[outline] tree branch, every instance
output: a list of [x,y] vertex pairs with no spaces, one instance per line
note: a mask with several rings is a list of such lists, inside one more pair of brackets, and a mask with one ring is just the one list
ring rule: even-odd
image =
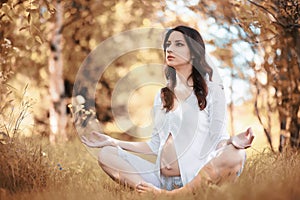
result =
[[254,108],[255,106],[255,111],[257,115],[258,119],[264,130],[264,132],[267,138],[268,142],[270,145],[272,152],[274,152],[274,149],[272,143],[271,136],[267,129],[265,127],[263,123],[259,112],[258,105],[257,106],[258,102],[258,98],[260,91],[258,87],[258,82],[257,84],[258,80],[257,82],[256,72],[255,75],[255,83],[257,91],[257,95],[256,93]]
[[92,16],[91,11],[89,8],[84,8],[90,12],[88,12],[89,14],[83,17],[81,17],[79,12],[76,12],[74,17],[67,22],[64,23],[59,31],[61,33],[63,32],[65,28],[74,23],[80,20],[85,20],[87,17]]
[[2,19],[5,15],[6,14],[2,14],[0,17],[0,20],[2,20]]
[[260,8],[265,11],[269,14],[275,19],[277,24],[278,24],[284,28],[287,27],[285,25],[281,23],[275,15],[266,8],[263,6],[257,3],[252,1],[253,0],[247,0],[248,2]]
[[267,38],[263,40],[259,41],[260,40],[256,40],[255,43],[259,43],[268,42],[278,37],[279,35],[280,34],[275,34],[275,35],[269,38]]

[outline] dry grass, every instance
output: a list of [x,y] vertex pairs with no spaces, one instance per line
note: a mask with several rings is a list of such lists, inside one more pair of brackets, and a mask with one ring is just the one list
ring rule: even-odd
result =
[[[96,151],[88,151],[79,141],[77,137],[71,141],[64,144],[50,145],[47,139],[40,137],[23,138],[17,134],[13,134],[15,137],[10,137],[8,133],[3,132],[6,137],[6,142],[0,141],[0,200],[9,199],[39,199],[51,200],[54,199],[103,199],[107,200],[126,199],[152,199],[155,197],[150,194],[142,196],[136,192],[123,186],[119,185],[113,181],[99,168],[95,155]],[[195,194],[189,193],[181,194],[175,197],[157,196],[156,199],[201,199],[205,200],[216,199],[232,200],[233,199],[283,199],[300,199],[300,167],[300,159],[299,152],[288,150],[284,153],[280,154],[274,153],[267,150],[263,152],[257,153],[248,158],[244,171],[239,179],[234,183],[226,183],[221,186],[202,184]],[[249,153],[254,151],[249,150]]]
[[30,190],[34,188],[42,188],[47,186],[47,179],[49,176],[50,170],[47,169],[47,164],[41,155],[39,148],[31,148],[26,144],[20,143],[19,141],[15,141],[7,144],[0,144],[0,153],[1,151],[0,160],[0,164],[1,168],[0,175],[0,187],[6,189],[11,192],[18,192],[22,190]]
[[[1,151],[0,162],[1,169],[0,173],[0,199],[105,199],[109,200],[122,199],[154,199],[151,195],[142,196],[131,190],[117,184],[108,178],[98,166],[96,161],[79,141],[75,140],[64,145],[51,145],[39,138],[35,138],[28,141],[17,142],[10,146],[4,145],[0,146]],[[283,154],[275,154],[267,151],[256,155],[248,159],[243,173],[236,183],[228,183],[221,186],[209,185],[204,185],[194,194],[184,194],[171,198],[164,196],[157,197],[157,199],[247,199],[299,199],[300,195],[300,167],[300,160],[299,153],[290,151]]]

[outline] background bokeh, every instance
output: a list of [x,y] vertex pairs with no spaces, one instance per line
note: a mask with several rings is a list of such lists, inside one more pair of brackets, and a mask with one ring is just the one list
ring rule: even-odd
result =
[[[94,129],[100,130],[116,138],[134,141],[142,139],[126,133],[138,131],[135,127],[143,127],[151,122],[151,110],[154,96],[162,85],[156,83],[141,85],[129,94],[118,97],[120,105],[119,109],[127,109],[129,119],[134,126],[121,126],[116,122],[112,106],[112,98],[115,90],[122,85],[124,77],[137,72],[141,67],[146,70],[150,77],[160,77],[163,81],[163,51],[155,49],[136,49],[121,55],[105,66],[103,62],[111,52],[105,52],[99,55],[99,60],[93,69],[105,68],[101,77],[97,76],[97,71],[89,70],[80,70],[82,65],[91,62],[87,56],[102,43],[121,33],[142,28],[166,29],[181,24],[196,28],[204,38],[207,52],[223,79],[228,107],[228,132],[233,135],[252,127],[256,136],[252,147],[248,151],[250,156],[256,157],[265,152],[273,152],[266,163],[272,164],[274,160],[282,159],[272,157],[280,152],[285,153],[297,152],[299,148],[300,112],[300,31],[300,1],[290,0],[180,0],[176,1],[168,0],[155,1],[137,0],[96,0],[90,1],[82,0],[60,1],[36,0],[5,0],[0,2],[0,140],[2,175],[0,172],[0,195],[6,196],[12,191],[22,191],[22,184],[31,186],[44,187],[51,182],[66,181],[65,177],[74,177],[94,167],[91,160],[84,163],[75,163],[72,152],[85,151],[78,140],[78,129],[74,128],[74,121],[87,134]],[[131,42],[120,39],[115,41],[114,46],[108,46],[104,49],[112,52]],[[68,170],[61,179],[50,179],[59,176],[56,170],[60,170],[61,162],[68,163]],[[77,88],[80,95],[72,95],[75,82],[80,74],[90,81],[81,81]],[[298,153],[291,162],[291,156],[277,163],[297,163]],[[96,92],[92,93],[89,83],[96,83]],[[144,79],[136,75],[133,84]],[[46,177],[43,181],[37,182],[35,177]],[[151,42],[151,31],[145,41]],[[17,151],[18,145],[22,146],[23,151]],[[278,174],[279,178],[273,181],[283,183]],[[33,177],[29,175],[34,171],[38,173]],[[28,164],[28,159],[38,157]],[[255,175],[251,172],[249,176],[258,176],[257,171]],[[29,185],[27,180],[36,180]],[[110,190],[119,190],[110,185]],[[95,102],[95,110],[90,106]],[[299,174],[294,170],[293,177]],[[24,158],[22,162],[18,161],[20,157]],[[34,166],[38,160],[40,165]],[[38,171],[35,166],[43,170]],[[291,197],[298,194],[294,192]],[[106,181],[103,185],[109,185]]]

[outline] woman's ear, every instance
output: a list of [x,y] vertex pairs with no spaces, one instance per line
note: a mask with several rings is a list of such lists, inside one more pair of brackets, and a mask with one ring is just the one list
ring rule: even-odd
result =
[[192,64],[195,58],[195,56],[191,55],[189,62],[190,63]]

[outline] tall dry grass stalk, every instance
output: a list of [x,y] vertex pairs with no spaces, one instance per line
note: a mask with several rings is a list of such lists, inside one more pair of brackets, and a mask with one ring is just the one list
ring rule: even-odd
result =
[[299,152],[286,151],[285,153],[280,154],[276,153],[272,153],[269,148],[267,151],[254,155],[247,160],[246,166],[240,178],[234,183],[228,183],[221,186],[211,186],[207,187],[207,190],[199,191],[196,196],[200,199],[272,199],[299,199],[300,195],[300,187],[299,189],[300,181],[300,159]]
[[[20,98],[9,89],[11,88],[6,88],[7,93],[3,94],[0,94],[2,100],[0,108],[0,198],[8,193],[12,194],[18,192],[35,190],[36,189],[40,190],[45,188],[50,185],[49,182],[55,177],[57,172],[54,168],[51,160],[46,155],[43,149],[45,145],[42,142],[42,137],[30,138],[25,138],[22,134],[22,124],[31,111],[32,100],[26,96],[27,86],[26,84],[24,91],[20,96]],[[6,98],[2,97],[6,94]]]
[[[17,134],[12,134],[14,137],[6,136],[10,139],[0,142],[0,199],[43,199],[47,200],[58,199],[103,199],[107,200],[126,199],[168,199],[172,200],[181,199],[200,199],[204,200],[217,199],[231,200],[238,199],[276,199],[280,200],[293,199],[300,199],[300,159],[299,152],[289,149],[280,154],[274,153],[267,149],[263,152],[253,155],[247,160],[245,168],[240,178],[235,183],[226,183],[220,186],[210,185],[203,183],[195,193],[183,193],[173,197],[165,196],[141,195],[130,189],[122,186],[112,181],[99,167],[95,158],[90,151],[85,148],[77,138],[64,144],[50,145],[48,141],[40,137],[33,137],[29,139],[22,138]],[[75,130],[67,130],[69,131],[76,135]],[[22,120],[23,116],[18,118]]]
[[18,192],[35,188],[43,188],[46,186],[51,173],[47,168],[47,164],[46,160],[42,157],[42,150],[40,146],[29,144],[24,144],[24,141],[20,141],[15,138],[12,142],[5,144],[0,144],[0,153],[1,151],[0,160],[0,169],[1,167],[0,176],[0,187],[7,190],[11,192]]
[[[47,199],[103,199],[107,200],[126,199],[168,199],[172,200],[181,199],[201,199],[205,200],[218,199],[230,200],[239,199],[276,199],[280,200],[293,199],[299,199],[300,195],[300,167],[300,159],[299,152],[288,151],[282,154],[273,153],[268,150],[252,156],[247,160],[245,168],[240,178],[235,183],[226,183],[220,186],[204,184],[194,193],[186,193],[173,197],[163,196],[165,195],[155,197],[151,194],[145,195],[141,195],[130,189],[119,185],[110,179],[99,167],[96,160],[91,156],[85,148],[77,139],[64,145],[58,146],[47,146],[44,150],[47,155],[47,159],[52,160],[52,167],[44,168],[47,172],[41,170],[37,171],[49,178],[44,186],[41,181],[34,189],[35,190],[19,192],[12,195],[6,195],[4,199]],[[63,169],[59,170],[56,163],[60,163]],[[37,162],[36,166],[41,166]]]

